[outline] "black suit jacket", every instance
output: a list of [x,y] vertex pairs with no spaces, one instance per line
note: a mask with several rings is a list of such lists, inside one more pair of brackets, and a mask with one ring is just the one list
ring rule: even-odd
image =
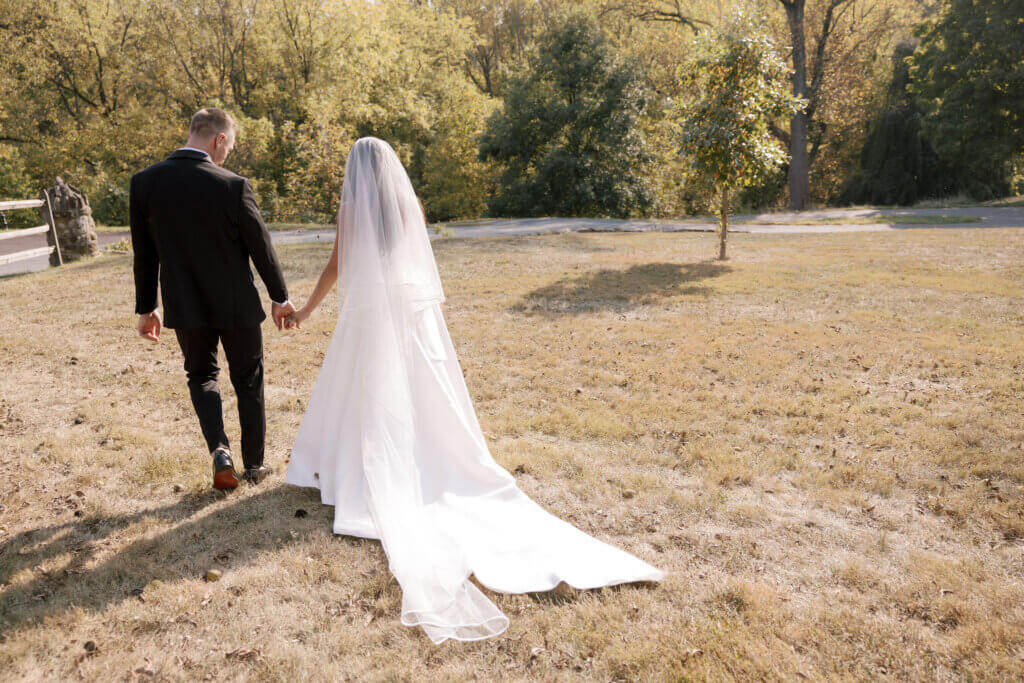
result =
[[130,220],[136,293],[136,313],[143,314],[156,310],[158,282],[162,292],[166,328],[236,328],[256,326],[266,318],[249,264],[251,258],[273,301],[284,303],[288,298],[285,282],[249,181],[212,163],[203,153],[179,149],[163,161],[134,174],[130,188]]

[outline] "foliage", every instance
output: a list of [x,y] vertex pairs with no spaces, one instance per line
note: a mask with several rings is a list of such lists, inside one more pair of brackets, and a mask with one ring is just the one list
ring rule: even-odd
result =
[[921,30],[922,42],[913,59],[913,87],[925,110],[924,130],[942,158],[955,164],[955,189],[979,200],[996,197],[1008,193],[1012,159],[1024,151],[1024,42],[1021,38],[1023,23],[1020,0],[944,0],[942,13]]
[[475,31],[475,37],[464,56],[464,70],[466,75],[480,91],[490,96],[502,95],[504,81],[510,71],[521,69],[525,62],[528,49],[545,23],[552,19],[554,3],[538,2],[534,0],[438,0],[437,5],[469,20]]
[[860,154],[859,166],[849,179],[838,198],[840,204],[910,205],[924,198],[953,194],[948,183],[948,169],[938,158],[930,142],[923,136],[921,126],[921,110],[910,92],[910,77],[907,59],[913,53],[914,45],[904,44],[896,52],[893,59],[894,66],[886,106],[872,122]]
[[133,252],[132,244],[130,238],[124,238],[111,243],[104,247],[103,252],[108,253],[127,254]]
[[682,68],[682,83],[685,93],[678,106],[681,154],[686,161],[691,178],[709,188],[717,199],[721,217],[721,259],[725,256],[726,220],[729,198],[737,189],[763,182],[787,160],[786,152],[770,130],[771,123],[779,117],[790,115],[805,106],[805,102],[790,94],[786,82],[789,70],[777,51],[771,38],[758,28],[759,20],[738,10],[721,29],[704,34],[700,52]]
[[10,145],[0,144],[0,200],[35,198],[39,191],[34,188],[30,177],[26,170],[25,164],[17,148]]
[[[693,54],[696,30],[719,25],[737,3],[765,10],[764,27],[779,45],[792,45],[792,33],[780,0],[670,0],[383,0],[373,3],[329,0],[0,0],[0,160],[0,184],[33,196],[59,174],[89,194],[98,220],[110,224],[125,220],[124,191],[131,173],[161,158],[183,142],[188,117],[202,105],[226,106],[241,123],[241,135],[228,167],[251,178],[267,215],[274,220],[331,220],[348,150],[357,136],[371,134],[389,139],[405,162],[432,221],[477,215],[487,207],[507,213],[521,207],[547,212],[680,215],[699,206],[707,190],[686,181],[668,101],[680,97],[677,67]],[[943,141],[942,158],[969,162],[951,184],[972,183],[980,196],[1004,190],[1006,158],[1019,148],[1020,43],[1015,41],[1011,2],[945,0],[946,11],[926,28],[915,79],[924,103],[923,136]],[[807,132],[813,200],[836,196],[858,158],[871,122],[883,119],[893,46],[907,37],[929,5],[891,0],[807,0],[803,3],[809,104]],[[511,147],[481,156],[480,138],[491,119],[490,144],[498,141],[498,123],[543,129],[542,145],[530,130],[513,156]],[[582,42],[561,54],[551,51],[551,26],[565,26],[567,14],[586,15],[591,28],[573,38]],[[781,201],[780,171],[741,191],[742,202],[760,206]],[[593,82],[563,88],[573,60],[591,61]],[[571,202],[544,196],[547,188],[577,196]],[[771,127],[777,138],[788,145],[785,120]],[[975,50],[953,32],[977,37]],[[533,123],[530,113],[554,118]],[[957,130],[960,113],[971,120]]]
[[123,185],[115,183],[107,183],[101,186],[94,184],[93,194],[89,197],[93,211],[97,216],[102,217],[104,222],[111,225],[126,225],[128,221],[129,207],[129,200],[128,189]]
[[475,139],[492,108],[463,73],[463,57],[474,37],[466,21],[426,5],[399,0],[356,4],[341,0],[150,0],[46,0],[36,3],[0,0],[5,20],[0,29],[7,48],[0,57],[0,102],[21,102],[19,107],[0,105],[1,138],[17,144],[37,188],[61,174],[91,196],[99,221],[124,222],[123,191],[132,172],[165,156],[183,141],[189,115],[202,105],[226,106],[240,122],[241,136],[227,167],[251,177],[271,218],[327,219],[334,214],[348,148],[359,135],[377,134],[394,144],[406,164],[432,218],[478,214],[487,191],[482,164],[476,157]]
[[509,78],[503,99],[505,108],[490,118],[480,146],[481,159],[497,161],[502,168],[498,192],[488,203],[493,215],[601,215],[626,216],[648,210],[654,201],[646,169],[652,159],[640,124],[650,102],[637,64],[617,54],[599,24],[591,16],[573,13],[540,37],[538,49],[530,57],[526,70]]
[[[796,163],[807,166],[810,202],[815,203],[834,197],[854,166],[868,126],[883,105],[885,88],[891,75],[890,58],[896,46],[912,35],[913,27],[929,10],[929,2],[901,2],[894,0],[754,0],[752,5],[765,13],[764,26],[778,46],[786,46],[787,61],[796,71],[803,62],[804,97],[809,101],[802,116],[779,122],[772,131],[790,150],[802,146],[793,137],[793,119],[803,118],[806,129],[806,158]],[[786,198],[786,185],[774,177],[763,184],[745,189],[742,194],[745,202],[757,205],[781,205]],[[797,44],[803,44],[800,59],[796,58]]]

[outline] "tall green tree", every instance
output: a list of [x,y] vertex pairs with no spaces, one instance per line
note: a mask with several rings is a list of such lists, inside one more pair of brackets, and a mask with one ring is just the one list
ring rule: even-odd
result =
[[649,103],[643,79],[636,64],[617,55],[594,17],[572,13],[560,24],[542,35],[525,71],[509,79],[503,99],[504,108],[490,118],[480,146],[481,159],[496,161],[502,168],[498,192],[488,203],[492,215],[598,215],[627,216],[650,209],[654,198],[645,170],[651,158],[640,123]]
[[786,81],[790,72],[771,39],[762,29],[764,22],[739,10],[720,28],[703,35],[698,52],[682,70],[682,87],[689,95],[683,97],[679,107],[680,147],[692,179],[706,186],[711,192],[719,213],[719,259],[726,259],[729,202],[736,190],[763,181],[769,174],[787,161],[787,152],[771,132],[771,123],[779,117],[790,116],[804,107],[806,102],[788,92]]
[[908,57],[914,53],[914,45],[905,43],[898,47],[893,56],[893,74],[882,111],[871,122],[859,158],[859,165],[846,182],[838,198],[839,204],[909,205],[923,198],[952,194],[955,190],[950,181],[948,166],[942,163],[930,142],[922,133],[922,112],[910,89],[910,79]]
[[913,59],[913,86],[925,110],[924,132],[934,143],[940,156],[954,166],[955,181],[960,191],[978,199],[987,199],[1008,193],[1011,160],[1024,152],[1024,10],[1020,0],[946,0],[937,19],[925,25],[921,32],[922,41]]

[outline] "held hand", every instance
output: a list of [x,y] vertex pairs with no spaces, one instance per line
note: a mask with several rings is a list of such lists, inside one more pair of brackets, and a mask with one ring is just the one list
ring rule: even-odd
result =
[[303,307],[297,311],[288,315],[284,323],[286,329],[301,329],[301,323],[310,317],[311,313],[307,308]]
[[140,315],[138,323],[138,332],[140,336],[154,342],[158,342],[162,327],[162,321],[158,311],[153,311],[152,313]]
[[291,302],[285,302],[285,305],[280,305],[276,303],[272,303],[272,317],[277,328],[281,330],[284,322],[288,315],[295,313],[296,310],[294,306]]

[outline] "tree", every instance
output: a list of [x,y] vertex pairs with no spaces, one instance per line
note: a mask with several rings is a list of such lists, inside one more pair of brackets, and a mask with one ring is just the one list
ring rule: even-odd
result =
[[859,166],[846,182],[838,198],[839,204],[912,204],[923,198],[951,193],[948,168],[938,158],[931,143],[922,133],[922,112],[911,92],[908,58],[914,51],[913,44],[905,43],[898,47],[893,56],[893,72],[884,107],[871,123],[859,159]]
[[924,131],[944,160],[954,166],[954,179],[958,190],[978,199],[987,199],[1008,193],[1011,160],[1024,151],[1024,42],[1021,38],[1022,9],[1020,0],[947,0],[938,18],[926,25],[921,32],[922,41],[912,61],[913,88],[925,110]]
[[480,91],[489,96],[499,96],[502,91],[502,79],[506,70],[520,66],[528,47],[544,24],[550,17],[549,7],[553,0],[439,0],[436,5],[443,10],[447,9],[471,21],[477,37],[465,55],[465,72]]
[[[781,24],[775,12],[766,18],[765,25],[780,46],[788,46],[784,56],[790,60],[793,95],[808,101],[808,106],[781,125],[772,124],[772,131],[790,152],[791,161],[762,187],[750,187],[745,194],[764,200],[780,194],[788,186],[790,207],[796,211],[806,208],[812,196],[812,174],[818,185],[813,193],[820,197],[829,195],[829,185],[838,184],[852,156],[848,150],[858,144],[863,120],[870,116],[865,97],[875,86],[870,74],[877,57],[891,49],[892,41],[908,37],[910,28],[927,9],[924,2],[899,2],[895,0],[749,0],[745,3],[761,9],[782,8]],[[606,10],[622,12],[643,22],[673,24],[697,33],[708,25],[719,25],[736,2],[709,2],[705,0],[606,0]]]
[[808,149],[808,128],[813,120],[820,101],[821,85],[824,73],[829,40],[844,10],[850,7],[856,0],[826,0],[820,31],[816,37],[814,48],[815,59],[809,83],[805,12],[806,0],[778,0],[785,10],[791,39],[792,61],[792,92],[795,97],[807,100],[807,106],[792,114],[788,134],[776,134],[788,144],[790,156],[788,172],[788,180],[791,210],[804,210],[810,201],[810,153]]
[[504,107],[490,118],[480,144],[480,158],[497,162],[502,168],[498,194],[488,202],[492,215],[602,215],[627,216],[651,207],[653,197],[645,171],[650,159],[642,129],[638,124],[648,105],[642,76],[635,64],[616,55],[596,20],[584,14],[571,14],[559,25],[542,35],[525,71],[510,78],[503,98]]
[[805,106],[805,101],[787,92],[785,81],[790,71],[776,51],[774,43],[760,27],[764,21],[755,21],[744,12],[738,11],[717,31],[704,34],[697,55],[689,61],[682,71],[682,85],[693,97],[684,97],[679,107],[681,153],[688,163],[690,175],[712,191],[719,213],[719,259],[726,259],[729,201],[734,191],[761,181],[787,160],[787,154],[770,130],[771,122],[778,117],[794,114]]
[[34,187],[26,171],[23,161],[15,148],[5,144],[0,144],[0,201],[4,200],[23,199],[33,198],[37,195],[40,188]]
[[487,196],[487,169],[478,157],[477,140],[493,104],[464,74],[465,56],[475,38],[469,22],[426,2],[387,0],[371,3],[342,0],[144,0],[0,0],[0,141],[21,159],[34,187],[45,187],[59,174],[89,194],[97,220],[121,225],[126,219],[127,182],[133,172],[162,158],[183,141],[189,117],[200,106],[213,105],[228,108],[241,125],[238,144],[227,166],[250,177],[268,215],[277,220],[328,220],[335,213],[347,151],[358,135],[376,134],[389,140],[406,163],[427,210],[434,219],[480,214]]

